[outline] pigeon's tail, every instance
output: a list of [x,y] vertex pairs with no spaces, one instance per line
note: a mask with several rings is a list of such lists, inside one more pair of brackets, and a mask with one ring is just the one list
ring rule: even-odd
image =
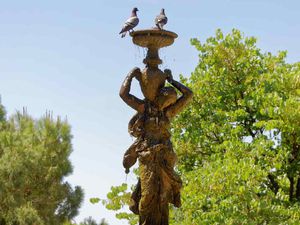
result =
[[124,32],[121,34],[121,38],[124,38],[126,36],[126,32]]

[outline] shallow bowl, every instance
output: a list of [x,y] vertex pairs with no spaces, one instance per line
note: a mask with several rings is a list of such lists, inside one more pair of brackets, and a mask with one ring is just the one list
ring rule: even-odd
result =
[[145,30],[138,30],[131,33],[130,34],[133,38],[133,43],[139,46],[148,48],[152,47],[153,48],[160,48],[172,45],[174,42],[175,38],[179,37],[176,33],[169,31],[165,30],[153,29],[147,29]]

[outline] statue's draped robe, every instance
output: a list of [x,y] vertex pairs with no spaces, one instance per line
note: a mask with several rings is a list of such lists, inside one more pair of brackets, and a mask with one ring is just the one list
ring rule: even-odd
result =
[[174,168],[176,161],[176,156],[171,143],[169,129],[170,124],[169,120],[165,115],[165,111],[159,111],[151,105],[147,103],[144,114],[138,114],[133,117],[129,124],[129,132],[137,138],[133,145],[125,152],[123,163],[125,168],[131,167],[136,161],[138,158],[140,176],[139,181],[132,195],[133,204],[129,207],[133,212],[140,215],[140,225],[168,225],[168,204],[171,203],[178,207],[180,204],[180,191],[182,184],[181,180],[174,170]]

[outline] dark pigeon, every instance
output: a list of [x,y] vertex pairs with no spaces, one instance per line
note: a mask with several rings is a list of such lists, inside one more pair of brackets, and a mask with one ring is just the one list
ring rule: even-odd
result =
[[162,8],[160,13],[155,19],[155,23],[157,27],[161,30],[163,30],[163,26],[167,24],[168,20],[168,18],[166,17],[164,9]]
[[127,20],[123,26],[122,29],[119,34],[121,34],[121,36],[122,38],[126,36],[127,31],[133,31],[133,28],[137,26],[139,22],[139,20],[137,16],[137,13],[138,9],[137,8],[133,8],[130,18],[128,19]]

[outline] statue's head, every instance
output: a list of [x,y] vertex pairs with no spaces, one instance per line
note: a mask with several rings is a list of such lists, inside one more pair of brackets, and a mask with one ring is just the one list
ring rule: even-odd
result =
[[157,103],[160,110],[162,110],[169,106],[173,104],[177,101],[177,95],[176,90],[172,87],[164,87],[162,88],[161,88],[158,96],[157,97]]

